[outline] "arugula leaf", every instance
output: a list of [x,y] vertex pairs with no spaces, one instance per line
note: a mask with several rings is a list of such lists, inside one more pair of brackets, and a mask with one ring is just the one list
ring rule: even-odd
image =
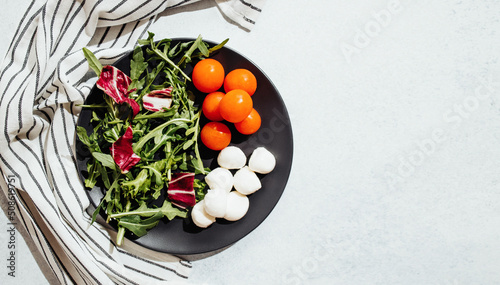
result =
[[158,208],[152,208],[148,207],[146,203],[143,201],[137,209],[132,211],[119,213],[111,215],[111,218],[118,219],[123,219],[123,217],[130,216],[151,217],[156,215],[160,213],[168,219],[171,220],[176,217],[187,218],[187,211],[179,209],[180,208],[173,207],[171,202],[167,200],[164,200],[162,207]]
[[95,159],[92,159],[88,161],[87,166],[87,170],[89,175],[85,180],[85,187],[92,189],[96,184],[98,178],[101,174],[101,170],[102,166],[99,162],[94,160]]
[[195,178],[193,184],[194,190],[195,188],[196,201],[200,201],[203,200],[206,193],[205,190],[207,186],[207,183],[198,179]]
[[145,39],[139,39],[138,42],[140,45],[146,45],[154,43],[154,38],[155,34],[149,31],[148,32],[148,38],[144,40]]
[[124,182],[122,184],[123,190],[124,190],[133,198],[138,195],[139,192],[146,192],[149,187],[150,183],[148,172],[146,169],[143,169],[133,180]]
[[166,62],[173,68],[177,71],[181,73],[185,79],[187,79],[188,81],[192,81],[191,80],[188,75],[186,75],[182,69],[177,65],[162,51],[157,48],[152,48],[152,51],[156,54],[162,59]]
[[93,53],[88,49],[84,47],[85,48],[82,48],[84,55],[88,62],[90,68],[95,72],[97,76],[101,76],[100,75],[102,69],[102,65]]
[[146,219],[141,219],[141,217],[137,215],[126,216],[120,219],[118,223],[118,227],[122,227],[127,229],[139,237],[146,235],[148,230],[155,227],[163,216],[163,213],[158,212],[153,216]]
[[116,170],[116,164],[113,159],[113,158],[110,154],[106,154],[98,152],[92,152],[92,156],[104,166],[110,168],[114,170]]
[[131,72],[130,73],[131,83],[129,86],[129,90],[131,90],[135,88],[140,89],[143,87],[145,81],[143,77],[141,80],[141,76],[144,72],[148,66],[148,63],[146,62],[145,61],[142,48],[138,46],[134,49],[132,59],[130,63]]
[[178,208],[173,207],[171,202],[165,200],[162,207],[160,209],[161,213],[170,220],[174,219],[176,217],[186,218],[187,216],[187,211],[183,211]]
[[144,168],[149,170],[150,176],[154,181],[156,185],[160,185],[163,186],[162,173],[165,170],[166,166],[166,159],[162,159],[146,166],[144,166]]
[[166,122],[157,127],[146,135],[142,137],[141,137],[139,141],[133,145],[133,149],[136,154],[144,145],[146,143],[151,139],[157,136],[162,135],[163,135],[163,130],[168,126],[172,124],[181,124],[184,122],[188,122],[190,121],[182,118],[177,118]]
[[82,143],[84,143],[88,148],[92,148],[92,145],[89,138],[87,134],[87,132],[85,128],[81,126],[77,126],[77,135]]

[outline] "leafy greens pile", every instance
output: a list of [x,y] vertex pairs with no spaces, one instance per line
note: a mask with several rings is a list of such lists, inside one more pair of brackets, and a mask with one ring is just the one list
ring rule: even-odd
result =
[[[192,172],[196,174],[206,174],[209,170],[204,167],[199,152],[200,110],[194,103],[194,94],[187,89],[187,82],[191,79],[182,71],[188,63],[208,57],[213,52],[223,47],[227,40],[211,48],[199,36],[195,41],[174,43],[169,39],[164,39],[155,43],[153,33],[149,33],[149,38],[139,41],[139,45],[134,49],[130,66],[130,75],[128,89],[119,102],[110,95],[102,91],[102,103],[81,106],[93,109],[91,123],[94,129],[89,132],[82,126],[77,127],[78,138],[87,147],[91,154],[87,164],[88,176],[85,181],[85,187],[92,188],[97,184],[104,186],[106,192],[93,215],[92,222],[94,222],[99,212],[105,210],[107,217],[106,222],[116,221],[118,231],[116,243],[122,245],[125,232],[129,231],[138,237],[143,236],[164,217],[170,220],[176,217],[186,218],[188,210],[174,206],[165,196],[162,206],[155,206],[152,202],[159,199],[175,171]],[[167,88],[171,98],[170,108],[155,112],[145,109],[142,100],[146,94]],[[127,137],[131,142],[133,155],[137,157],[137,163],[125,170],[117,163],[110,149],[119,148],[116,144]],[[100,76],[104,68],[92,52],[85,48],[83,50],[90,67]],[[195,178],[193,185],[197,201],[203,199],[206,184]],[[130,106],[118,103],[128,102]]]

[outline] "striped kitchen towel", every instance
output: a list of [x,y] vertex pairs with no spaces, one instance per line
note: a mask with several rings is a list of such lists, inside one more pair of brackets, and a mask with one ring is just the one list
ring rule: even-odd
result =
[[[76,161],[74,145],[75,127],[80,110],[78,105],[83,103],[93,85],[91,80],[86,81],[89,68],[82,52],[82,47],[87,47],[105,64],[112,63],[130,50],[154,22],[157,15],[166,9],[190,3],[198,0],[148,0],[144,1],[110,0],[33,0],[24,14],[0,69],[0,173],[1,195],[5,196],[3,201],[16,201],[15,222],[20,232],[26,232],[45,264],[59,284],[173,284],[185,281],[189,275],[192,264],[175,256],[156,252],[143,248],[131,242],[127,242],[121,247],[116,247],[113,243],[115,231],[96,223],[90,225],[91,218],[86,211],[89,201],[76,169]],[[265,0],[217,0],[220,9],[227,17],[248,30],[252,28]]]

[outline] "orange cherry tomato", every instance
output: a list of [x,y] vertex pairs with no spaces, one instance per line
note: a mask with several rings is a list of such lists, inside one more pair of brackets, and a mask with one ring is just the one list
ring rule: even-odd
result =
[[231,133],[229,128],[224,124],[220,122],[208,122],[202,129],[200,133],[201,139],[205,146],[206,146],[210,149],[215,150],[221,150],[228,146],[231,140]]
[[252,109],[252,110],[248,116],[242,121],[234,124],[236,129],[241,133],[247,135],[255,133],[260,127],[261,125],[261,118],[258,112],[254,109]]
[[253,101],[250,95],[246,91],[238,89],[230,91],[224,96],[220,102],[219,106],[220,114],[226,121],[233,123],[241,122],[249,115],[253,107]]
[[227,74],[224,80],[224,89],[227,93],[232,90],[239,89],[245,90],[251,97],[254,94],[257,88],[257,82],[256,78],[253,73],[246,69],[235,69]]
[[217,91],[211,93],[206,96],[203,102],[202,107],[202,111],[206,118],[212,121],[221,121],[224,119],[223,118],[220,114],[219,107],[221,99],[226,95],[222,92]]
[[198,90],[205,93],[210,93],[218,90],[223,85],[224,79],[225,74],[223,66],[217,60],[208,58],[200,61],[196,64],[191,75],[193,83]]

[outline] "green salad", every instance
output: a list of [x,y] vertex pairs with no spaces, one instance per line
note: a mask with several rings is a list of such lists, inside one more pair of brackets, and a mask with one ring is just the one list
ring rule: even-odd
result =
[[223,47],[227,40],[218,45],[211,47],[200,37],[193,41],[176,43],[168,38],[155,42],[153,33],[149,33],[149,38],[139,41],[139,45],[133,50],[129,76],[113,66],[103,66],[89,49],[83,49],[89,65],[99,77],[95,85],[102,91],[102,100],[98,104],[82,105],[83,108],[92,108],[91,131],[79,125],[77,131],[78,138],[88,149],[91,154],[87,164],[88,175],[85,180],[85,187],[92,188],[97,185],[103,187],[106,191],[92,218],[92,223],[101,211],[106,212],[107,222],[115,221],[118,229],[116,241],[117,245],[122,244],[125,233],[129,232],[138,237],[145,235],[149,229],[154,227],[165,217],[170,220],[176,217],[186,218],[188,209],[205,196],[206,184],[194,176],[208,173],[209,169],[204,167],[199,151],[200,108],[194,104],[194,94],[188,88],[189,76],[184,73],[186,65],[208,57],[213,52]]

